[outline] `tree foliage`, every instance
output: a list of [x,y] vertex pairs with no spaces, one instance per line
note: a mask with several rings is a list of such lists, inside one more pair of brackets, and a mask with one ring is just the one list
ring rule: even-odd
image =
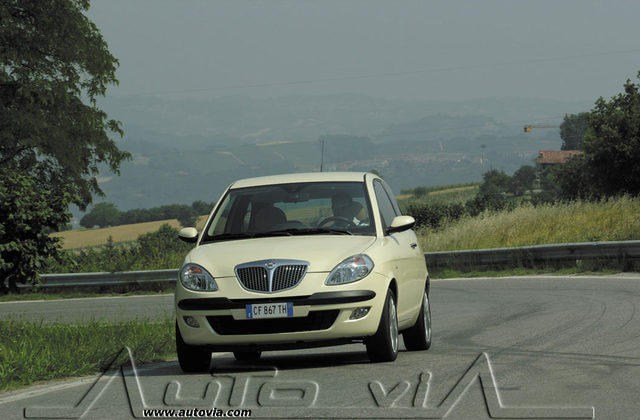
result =
[[[606,195],[629,194],[636,195],[640,193],[640,130],[640,85],[627,80],[624,86],[624,92],[612,97],[608,102],[601,97],[596,102],[590,118],[590,129],[585,144],[585,164],[589,168],[590,180],[597,195]],[[640,79],[640,71],[637,77]]]
[[105,94],[108,85],[117,83],[115,72],[118,62],[111,54],[97,27],[85,14],[89,7],[89,0],[0,0],[0,175],[0,200],[2,204],[2,236],[0,240],[0,275],[12,282],[34,280],[45,259],[58,255],[55,240],[47,238],[47,232],[69,221],[68,205],[74,203],[84,210],[94,194],[102,194],[96,179],[99,165],[105,165],[118,174],[120,163],[130,155],[120,150],[110,135],[122,135],[120,124],[97,107],[97,98]]
[[80,221],[81,226],[88,228],[92,228],[95,226],[101,227],[115,226],[120,224],[121,217],[120,216],[120,212],[113,203],[103,202],[102,203],[98,203],[92,208],[90,212],[84,215]]
[[584,112],[577,114],[566,114],[560,128],[560,136],[563,141],[561,148],[563,150],[583,150],[584,141],[587,131],[590,113],[588,112]]
[[501,170],[493,169],[484,173],[483,178],[483,183],[480,188],[482,191],[482,187],[486,185],[495,185],[499,189],[504,192],[508,187],[511,182],[511,177]]
[[70,192],[74,202],[83,208],[91,201],[92,195],[102,193],[96,180],[99,164],[105,164],[117,174],[121,161],[128,157],[128,153],[120,151],[109,135],[122,133],[119,123],[111,119],[96,106],[96,98],[105,94],[108,85],[117,83],[115,73],[118,62],[111,54],[97,27],[83,14],[89,7],[89,0],[1,0],[0,8],[0,168],[17,164],[35,174],[47,173],[50,181]]
[[535,167],[530,165],[523,165],[517,170],[511,178],[508,186],[507,191],[515,195],[519,196],[523,195],[525,191],[533,189],[537,176],[537,171]]
[[17,282],[35,282],[37,275],[48,259],[57,257],[57,238],[49,237],[47,230],[57,230],[60,226],[68,223],[70,216],[67,210],[68,192],[42,188],[34,177],[15,171],[0,170],[0,294],[10,290],[15,291]]
[[208,203],[204,201],[200,200],[197,200],[192,203],[191,207],[193,208],[197,215],[203,215],[207,214],[208,215],[211,211],[214,205],[214,203]]
[[[572,159],[557,171],[556,178],[563,198],[594,198],[626,194],[633,195],[640,195],[640,122],[640,84],[627,80],[623,92],[607,100],[601,97],[595,102],[595,106],[590,112],[588,128],[584,143],[584,157]],[[640,71],[637,78],[640,79]]]

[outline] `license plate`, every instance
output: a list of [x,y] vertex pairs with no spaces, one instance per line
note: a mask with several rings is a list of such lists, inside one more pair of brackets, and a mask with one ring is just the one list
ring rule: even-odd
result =
[[283,302],[281,303],[250,304],[246,304],[246,315],[247,319],[277,318],[293,317],[293,302]]

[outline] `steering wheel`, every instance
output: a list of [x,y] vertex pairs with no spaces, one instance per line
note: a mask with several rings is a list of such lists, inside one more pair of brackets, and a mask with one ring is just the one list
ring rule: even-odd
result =
[[317,228],[319,228],[332,221],[341,221],[346,223],[346,228],[355,227],[357,226],[351,221],[348,218],[340,216],[332,216],[322,220],[319,224],[318,222]]

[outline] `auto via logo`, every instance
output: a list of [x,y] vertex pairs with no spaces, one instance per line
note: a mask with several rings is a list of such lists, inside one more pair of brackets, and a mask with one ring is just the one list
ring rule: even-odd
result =
[[[308,417],[363,418],[363,407],[340,407],[318,405],[318,397],[321,388],[319,383],[310,379],[280,380],[277,367],[256,366],[257,372],[246,366],[235,373],[227,372],[220,374],[212,370],[210,380],[198,392],[193,392],[193,378],[187,377],[185,381],[173,379],[166,383],[160,404],[151,402],[145,392],[130,348],[125,347],[103,374],[98,377],[94,383],[75,405],[67,407],[50,407],[34,406],[24,407],[24,418],[80,418],[88,413],[110,384],[118,377],[122,378],[131,415],[136,418],[148,417],[148,411],[188,407],[209,408],[214,407],[241,408],[252,407],[253,418],[300,418],[302,408]],[[432,386],[432,374],[428,371],[418,371],[418,382],[413,377],[399,382],[384,383],[379,380],[370,381],[366,385],[376,407],[369,407],[364,418],[446,418],[463,397],[472,384],[479,380],[488,416],[492,418],[514,418],[547,419],[570,418],[592,419],[596,416],[594,407],[584,406],[545,407],[537,406],[510,406],[503,403],[488,353],[480,353],[441,401],[429,401],[429,391]],[[128,356],[130,372],[125,373],[124,364],[117,364],[121,356]],[[191,388],[191,392],[184,390],[185,386]]]
[[266,263],[265,266],[268,270],[272,270],[274,267],[275,269],[276,263],[272,261],[270,261]]

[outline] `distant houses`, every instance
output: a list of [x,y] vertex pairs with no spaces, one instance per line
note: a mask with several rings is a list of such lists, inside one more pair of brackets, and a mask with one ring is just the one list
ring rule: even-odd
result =
[[560,165],[565,163],[571,158],[577,155],[583,154],[581,150],[541,150],[538,155],[537,162],[542,170],[551,166]]

